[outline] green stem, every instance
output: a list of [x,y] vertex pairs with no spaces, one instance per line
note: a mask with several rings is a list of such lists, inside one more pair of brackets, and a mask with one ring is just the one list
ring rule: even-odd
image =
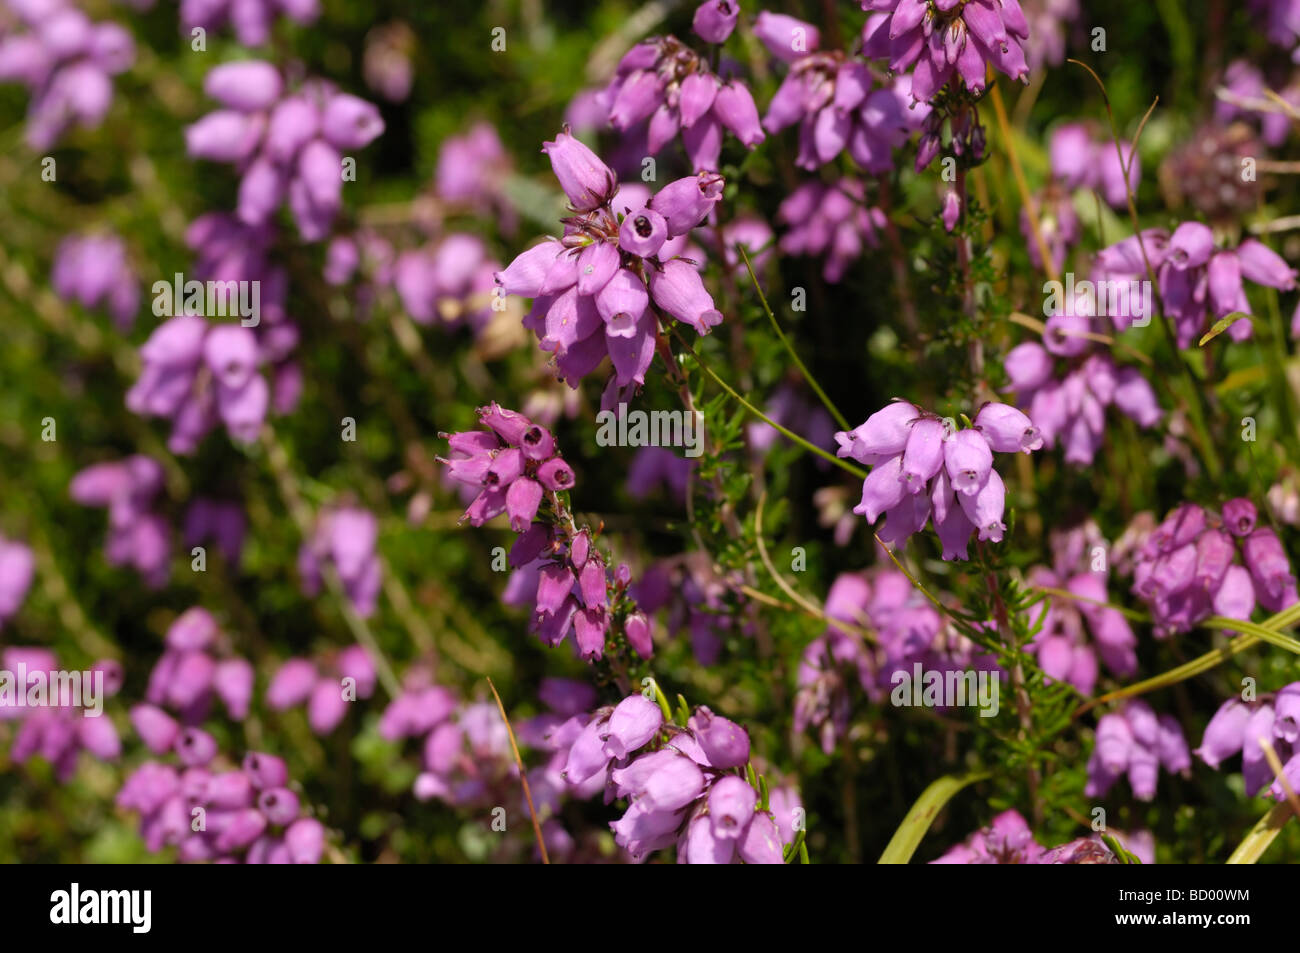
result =
[[842,429],[851,430],[851,426],[845,417],[828,397],[824,390],[800,358],[780,327],[761,287],[743,246],[738,243],[735,247],[745,264],[762,306],[778,338],[802,374],[826,408],[830,412]]
[[865,479],[868,475],[866,471],[824,450],[773,420],[748,401],[717,375],[691,346],[679,335],[674,334],[678,342],[696,361],[702,370],[733,398],[752,414],[789,439],[861,479]]

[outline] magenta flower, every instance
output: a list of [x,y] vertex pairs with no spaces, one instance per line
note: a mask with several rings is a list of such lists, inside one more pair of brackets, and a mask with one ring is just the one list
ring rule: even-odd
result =
[[592,151],[565,131],[543,148],[576,214],[564,220],[564,237],[529,248],[496,276],[502,293],[534,298],[534,304],[523,325],[537,335],[542,349],[553,353],[559,376],[575,388],[582,377],[594,371],[607,356],[614,366],[603,403],[612,407],[644,383],[644,376],[653,358],[660,319],[674,318],[704,335],[723,320],[696,269],[684,259],[670,257],[671,242],[685,238],[722,197],[722,176],[706,172],[667,184],[643,208],[622,207],[614,174]]
[[171,318],[157,327],[141,348],[142,370],[126,397],[127,408],[140,415],[171,418],[173,428],[167,445],[173,453],[191,454],[219,421],[224,423],[230,436],[241,443],[251,443],[258,438],[270,406],[270,387],[260,371],[266,351],[253,330],[240,324],[213,325],[198,315],[186,314]]
[[7,11],[22,27],[0,36],[0,82],[19,82],[31,91],[25,138],[31,149],[42,152],[52,148],[73,125],[89,129],[99,126],[111,106],[113,90],[111,77],[128,69],[134,60],[134,45],[130,32],[113,22],[95,23],[67,0],[8,0]]
[[73,500],[83,505],[106,508],[109,516],[105,553],[110,565],[133,567],[151,588],[159,588],[167,581],[171,551],[170,528],[163,517],[151,511],[152,504],[164,486],[162,465],[148,456],[135,455],[122,460],[91,465],[76,474],[70,484],[69,493]]
[[120,330],[129,331],[139,310],[140,294],[138,279],[128,260],[126,245],[115,233],[66,236],[56,251],[51,281],[55,291],[63,300],[76,300],[85,308],[105,307]]
[[799,153],[795,164],[814,171],[846,150],[856,163],[871,174],[883,174],[894,168],[893,153],[929,116],[928,105],[910,109],[908,80],[891,83],[875,74],[867,64],[837,51],[817,52],[817,30],[809,24],[765,11],[760,14],[754,30],[772,53],[790,64],[790,69],[769,106],[762,126],[771,134],[799,122]]
[[359,507],[345,505],[325,508],[320,513],[312,536],[303,542],[298,554],[298,568],[303,591],[310,597],[320,592],[323,566],[332,565],[350,602],[361,616],[368,617],[374,613],[382,580],[382,566],[376,547],[378,536],[378,521],[372,513]]
[[781,251],[794,255],[824,257],[823,276],[828,283],[837,283],[842,280],[850,265],[862,256],[865,247],[875,248],[879,243],[878,232],[886,227],[886,218],[880,209],[866,205],[864,188],[860,180],[847,177],[830,186],[814,181],[803,183],[783,201],[778,209],[777,220],[788,227],[778,242]]
[[376,686],[376,670],[367,650],[358,644],[313,661],[297,658],[287,660],[277,671],[267,688],[266,701],[271,710],[281,711],[306,704],[308,722],[313,732],[321,736],[331,734],[345,718],[349,702],[371,697]]
[[[1031,624],[1039,630],[1028,647],[1049,679],[1068,682],[1086,696],[1092,695],[1099,673],[1099,662],[1116,676],[1130,677],[1137,672],[1137,639],[1124,614],[1100,604],[1109,601],[1105,568],[1096,568],[1093,550],[1104,544],[1095,525],[1090,523],[1064,533],[1052,533],[1054,555],[1053,568],[1039,566],[1029,570],[1028,580],[1032,586],[1067,590],[1081,598],[1048,597],[1042,606],[1030,610]],[[1084,571],[1077,571],[1082,563],[1089,567]]]
[[20,610],[35,575],[35,560],[31,549],[21,542],[7,539],[0,534],[0,628]]
[[267,223],[283,202],[288,204],[303,240],[313,242],[325,238],[341,205],[346,153],[366,146],[383,132],[384,124],[376,107],[321,80],[306,81],[294,92],[286,92],[280,72],[268,62],[250,60],[222,64],[210,70],[204,81],[205,92],[223,106],[186,128],[186,145],[189,156],[236,165],[241,175],[237,212],[240,221],[253,227]]
[[241,721],[247,717],[253,693],[254,673],[251,663],[233,652],[228,638],[221,633],[215,619],[205,609],[194,607],[179,615],[167,631],[164,651],[155,664],[149,678],[145,699],[151,705],[176,711],[184,725],[198,725],[209,716],[214,699],[220,698],[231,719]]
[[1248,621],[1257,603],[1270,613],[1279,611],[1297,602],[1296,582],[1288,560],[1272,528],[1256,526],[1256,509],[1248,500],[1238,499],[1226,502],[1221,515],[1189,503],[1174,509],[1160,526],[1139,546],[1133,568],[1133,591],[1149,605],[1154,615],[1156,637],[1160,638],[1187,631],[1212,614]]
[[990,65],[1011,78],[1026,81],[1029,71],[1022,44],[1029,36],[1028,24],[1017,0],[862,0],[862,8],[871,13],[864,29],[864,52],[867,57],[887,59],[891,70],[900,73],[912,70],[912,97],[919,102],[929,102],[947,84],[959,79],[971,92],[984,91],[986,68]]
[[[42,648],[10,647],[0,652],[0,669],[10,684],[0,699],[0,723],[16,721],[9,757],[16,763],[24,763],[36,756],[42,757],[53,767],[55,775],[62,784],[68,782],[76,772],[80,753],[84,750],[100,760],[115,760],[121,753],[121,744],[115,726],[103,706],[104,700],[117,694],[124,683],[121,663],[107,659],[96,662],[90,669],[92,679],[102,678],[102,693],[93,703],[82,693],[79,698],[67,694],[67,686],[60,681],[60,671],[68,671],[58,661],[54,653]],[[30,708],[24,701],[38,691],[44,703]],[[91,686],[83,685],[82,692],[91,691]]]
[[300,25],[312,24],[319,15],[319,0],[180,0],[180,21],[183,33],[189,34],[198,27],[210,32],[227,27],[231,29],[241,45],[252,47],[266,44],[270,38],[273,20],[280,14]]
[[441,238],[437,243],[400,253],[392,268],[392,281],[404,308],[417,323],[426,324],[437,322],[448,327],[467,325],[476,333],[481,332],[493,318],[492,305],[496,287],[495,275],[500,271],[500,264],[491,257],[484,242],[475,235],[452,233]]
[[[724,131],[728,131],[751,150],[765,138],[751,93],[740,79],[723,79],[711,71],[705,61],[673,36],[656,37],[638,44],[622,57],[612,81],[600,95],[610,126],[635,138],[644,133],[647,153],[655,156],[679,133],[693,168],[698,172],[718,170]],[[703,26],[713,35],[720,35],[723,25],[717,18],[705,14]],[[699,13],[717,12],[719,7],[731,7],[734,26],[735,3],[706,3]],[[575,209],[585,211],[575,202]]]
[[[1217,250],[1212,229],[1198,222],[1184,222],[1171,234],[1157,228],[1142,232],[1147,255],[1156,276],[1167,315],[1173,320],[1179,348],[1191,347],[1206,330],[1210,322],[1236,312],[1252,313],[1244,288],[1245,280],[1286,291],[1295,288],[1295,273],[1279,255],[1255,239],[1246,239],[1234,250]],[[1092,277],[1094,281],[1144,282],[1148,278],[1136,237],[1131,237],[1098,252]],[[1224,333],[1234,341],[1247,340],[1254,330],[1250,320],[1237,320]],[[1127,328],[1135,316],[1131,306],[1110,314],[1117,330]]]
[[[1102,445],[1105,432],[1105,408],[1112,406],[1144,428],[1153,427],[1164,417],[1153,389],[1136,367],[1118,367],[1107,352],[1098,349],[1082,334],[1090,329],[1088,318],[1060,313],[1048,319],[1041,344],[1027,341],[1010,350],[1003,364],[1011,382],[1006,389],[1015,391],[1018,404],[1025,409],[1040,431],[1046,448],[1063,445],[1066,462],[1079,466],[1091,464]],[[1066,361],[1064,376],[1057,377],[1057,358]]]
[[879,533],[882,540],[899,545],[931,520],[942,543],[944,560],[965,559],[970,536],[978,532],[978,539],[1000,543],[1005,527],[1002,521],[1006,492],[999,473],[991,467],[992,452],[1031,452],[1043,446],[1043,438],[1028,416],[1006,404],[987,403],[978,412],[972,430],[955,432],[943,420],[904,401],[894,401],[853,431],[837,433],[838,455],[874,467],[864,482],[861,502],[853,509],[873,524],[884,513],[888,518]]
[[[318,864],[324,852],[326,831],[320,822],[303,814],[299,796],[288,787],[288,772],[283,760],[270,754],[249,752],[238,767],[224,768],[215,739],[195,728],[176,736],[172,746],[180,766],[153,760],[146,761],[126,778],[114,801],[118,807],[140,813],[140,833],[147,849],[155,854],[175,846],[177,859],[184,863]],[[155,751],[161,757],[169,750]]]
[[1135,797],[1142,801],[1152,801],[1155,795],[1160,767],[1171,773],[1190,775],[1191,759],[1181,728],[1176,719],[1169,715],[1157,716],[1145,702],[1134,698],[1120,711],[1104,715],[1098,720],[1094,751],[1088,763],[1088,780],[1084,793],[1090,797],[1103,797],[1119,778],[1126,774]]
[[1120,143],[1124,163],[1129,168],[1126,176],[1113,140],[1108,135],[1094,141],[1088,124],[1070,122],[1057,127],[1052,133],[1049,149],[1052,177],[1067,190],[1083,188],[1098,191],[1109,205],[1118,208],[1126,208],[1128,192],[1136,193],[1141,177],[1141,157],[1133,153],[1132,144],[1126,140]]

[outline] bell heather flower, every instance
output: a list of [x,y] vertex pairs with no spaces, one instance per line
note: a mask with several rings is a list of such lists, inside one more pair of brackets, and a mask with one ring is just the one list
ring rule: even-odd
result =
[[[1052,538],[1055,557],[1053,568],[1038,565],[1028,572],[1028,581],[1032,586],[1068,590],[1080,599],[1049,596],[1042,605],[1029,610],[1031,626],[1038,630],[1028,648],[1049,680],[1066,681],[1086,696],[1092,695],[1098,677],[1099,662],[1118,677],[1131,677],[1137,672],[1136,637],[1124,615],[1117,610],[1098,604],[1108,601],[1106,567],[1097,565],[1094,550],[1105,545],[1094,523],[1065,532],[1053,531]],[[1081,563],[1089,564],[1086,571],[1077,571]]]
[[1266,759],[1261,742],[1269,744],[1283,764],[1283,775],[1294,791],[1300,786],[1300,682],[1291,682],[1274,693],[1267,693],[1247,702],[1232,697],[1221,706],[1206,726],[1201,744],[1194,753],[1209,766],[1217,770],[1223,761],[1240,753],[1246,794],[1253,797],[1269,785],[1268,794],[1280,802],[1285,797],[1285,790]]
[[749,740],[744,728],[701,707],[690,717],[687,728],[665,724],[657,707],[639,696],[631,696],[606,714],[597,713],[579,735],[569,753],[564,775],[570,784],[584,784],[594,778],[607,779],[614,797],[626,799],[629,805],[621,818],[610,824],[616,843],[638,861],[654,851],[676,845],[678,863],[783,863],[783,841],[781,825],[773,811],[763,809],[751,784],[737,771],[749,761]]
[[167,631],[164,650],[150,673],[145,699],[151,705],[176,711],[184,725],[198,725],[209,716],[214,699],[219,698],[232,720],[241,721],[247,716],[252,698],[254,683],[254,669],[247,660],[233,653],[228,639],[220,630],[214,617],[202,607],[194,607],[178,615]]
[[378,536],[378,522],[373,513],[359,507],[344,505],[324,508],[320,513],[312,536],[303,542],[298,554],[298,568],[303,591],[309,596],[315,596],[320,590],[324,565],[332,565],[349,600],[362,618],[374,614],[382,581],[382,566],[376,547]]
[[1022,7],[1028,26],[1029,40],[1023,44],[1028,68],[1033,72],[1045,66],[1058,66],[1065,61],[1067,30],[1080,19],[1080,0],[1025,0]]
[[944,560],[966,559],[969,536],[978,532],[978,539],[1000,543],[1005,527],[1002,521],[1006,491],[998,472],[992,468],[993,452],[1031,452],[1043,446],[1043,438],[1028,416],[1008,405],[992,402],[982,406],[970,430],[955,431],[943,419],[898,399],[851,432],[837,432],[838,454],[874,468],[864,482],[861,502],[853,509],[873,524],[884,513],[888,519],[879,532],[881,539],[898,545],[923,528],[931,518],[942,543]]
[[537,334],[542,349],[553,353],[558,375],[574,388],[608,356],[614,369],[603,402],[611,408],[644,383],[644,376],[654,356],[660,316],[689,324],[698,334],[706,334],[723,319],[693,265],[673,256],[672,241],[684,238],[708,216],[723,192],[722,176],[705,172],[669,183],[639,209],[622,202],[613,172],[587,147],[565,131],[544,146],[575,214],[563,220],[564,235],[527,249],[496,276],[503,295],[516,294],[535,299],[523,326]]
[[[1046,850],[1034,840],[1032,832],[1024,818],[1016,810],[1008,810],[996,816],[988,826],[972,834],[964,844],[956,845],[939,858],[930,862],[936,864],[1117,864],[1122,862],[1096,833]],[[1135,854],[1144,863],[1154,863],[1154,841],[1149,832],[1139,831],[1124,833],[1111,829],[1110,834],[1120,839],[1125,849]]]
[[405,310],[419,324],[439,323],[449,327],[468,325],[477,335],[493,318],[492,304],[496,288],[495,276],[500,270],[500,264],[491,257],[485,244],[478,236],[452,232],[435,243],[400,253],[392,269],[392,280]]
[[487,121],[475,123],[465,134],[450,137],[441,144],[434,179],[434,194],[441,200],[479,215],[495,215],[503,231],[513,235],[517,224],[517,214],[504,193],[505,182],[512,170],[512,164],[495,128]]
[[[598,99],[607,111],[608,123],[621,132],[633,134],[644,129],[647,154],[655,155],[680,132],[685,149],[695,172],[718,170],[724,130],[728,131],[751,150],[765,138],[751,93],[740,79],[725,79],[710,71],[707,62],[673,36],[650,38],[632,48],[621,59],[614,77]],[[585,211],[575,202],[574,209]]]
[[140,349],[142,366],[140,375],[125,396],[128,409],[145,416],[166,417],[173,421],[167,447],[176,454],[191,454],[219,421],[225,424],[228,434],[239,442],[250,443],[257,440],[269,408],[270,388],[260,370],[265,349],[252,329],[241,324],[211,324],[204,318],[189,313],[170,318],[157,327]]
[[0,533],[0,629],[6,621],[16,615],[23,603],[34,577],[35,569],[35,561],[31,549],[23,543],[16,540],[7,539]]
[[1212,614],[1248,621],[1257,602],[1268,612],[1278,612],[1297,601],[1296,581],[1288,560],[1272,528],[1256,526],[1256,508],[1247,500],[1238,498],[1225,503],[1221,515],[1190,503],[1174,509],[1137,550],[1133,568],[1133,591],[1152,608],[1157,639],[1188,630]]
[[[1041,343],[1025,342],[1008,351],[1004,365],[1017,401],[1039,428],[1046,448],[1062,444],[1066,462],[1079,466],[1091,464],[1102,445],[1105,432],[1105,408],[1112,406],[1144,428],[1153,427],[1164,417],[1153,389],[1136,367],[1117,366],[1109,354],[1081,335],[1089,330],[1088,318],[1062,314],[1048,318]],[[1057,376],[1057,358],[1066,361],[1064,376]]]
[[[146,761],[125,779],[115,801],[118,807],[140,813],[140,833],[147,849],[154,854],[175,846],[177,860],[184,863],[316,864],[321,860],[327,832],[317,819],[303,814],[303,803],[290,785],[287,767],[282,759],[266,753],[248,752],[241,763],[231,764],[219,753],[215,739],[196,728],[179,734],[172,745],[179,765],[153,760]],[[170,751],[155,751],[161,757]]]
[[865,248],[879,245],[878,231],[885,229],[886,217],[879,208],[865,205],[865,189],[859,179],[845,177],[832,186],[813,181],[803,183],[781,202],[777,215],[778,222],[787,226],[778,243],[781,251],[793,255],[824,257],[822,273],[827,283],[838,283],[847,272],[849,266],[860,258]]
[[1029,35],[1028,25],[1018,0],[862,0],[862,8],[871,14],[863,31],[865,56],[888,59],[891,70],[900,73],[912,70],[912,97],[919,102],[930,102],[943,86],[959,79],[975,94],[985,89],[986,66],[990,65],[1013,79],[1027,81],[1029,70],[1022,45]]
[[1088,781],[1084,791],[1088,797],[1103,797],[1118,779],[1126,773],[1135,798],[1142,801],[1154,800],[1160,767],[1171,773],[1190,775],[1191,759],[1182,730],[1176,719],[1169,715],[1157,716],[1145,702],[1132,698],[1121,711],[1103,715],[1098,721],[1093,752],[1088,763]]
[[55,292],[64,300],[75,300],[88,309],[102,306],[109,312],[119,330],[128,331],[132,327],[139,307],[140,295],[138,280],[128,261],[126,245],[120,237],[112,233],[67,236],[56,250],[51,280]]
[[[1244,279],[1283,291],[1295,288],[1295,273],[1278,254],[1254,238],[1246,239],[1235,250],[1216,249],[1214,234],[1208,226],[1197,222],[1184,222],[1171,234],[1157,228],[1142,232],[1148,258],[1155,273],[1166,312],[1173,321],[1179,348],[1190,348],[1207,329],[1210,322],[1237,311],[1252,314],[1244,289]],[[1093,280],[1146,281],[1146,269],[1135,236],[1098,252]],[[1237,320],[1224,333],[1233,340],[1240,341],[1251,338],[1254,329],[1250,320]],[[1126,311],[1112,316],[1117,330],[1126,328],[1134,316]]]
[[292,92],[286,90],[280,72],[269,62],[250,60],[217,65],[205,76],[204,91],[223,106],[186,128],[186,150],[191,157],[234,164],[241,174],[237,211],[240,221],[256,227],[269,221],[281,204],[287,202],[303,239],[311,243],[325,238],[342,203],[343,161],[347,152],[364,147],[383,132],[384,124],[375,106],[355,96],[341,92],[325,81],[311,79]]
[[696,8],[693,19],[693,31],[708,43],[721,44],[730,36],[735,27],[739,17],[740,7],[738,0],[706,0]]
[[477,527],[504,513],[518,537],[507,558],[514,572],[505,597],[508,604],[532,607],[531,626],[543,643],[554,648],[574,631],[576,652],[585,660],[601,659],[611,627],[622,624],[634,651],[646,658],[652,650],[646,621],[626,594],[631,572],[623,565],[612,574],[589,529],[577,527],[567,510],[565,493],[575,485],[574,473],[559,453],[552,433],[521,414],[493,404],[479,409],[480,423],[489,429],[446,435],[452,456],[438,459],[447,466],[450,477],[478,491],[462,518]]
[[[999,671],[995,657],[981,651],[915,588],[905,574],[891,567],[861,574],[849,573],[838,575],[826,599],[824,611],[832,621],[824,634],[806,647],[798,673],[794,713],[795,731],[814,730],[824,752],[829,755],[848,732],[856,682],[869,701],[878,705],[887,699],[900,671],[911,675],[919,662],[926,671]],[[869,644],[862,635],[834,624],[841,621],[872,633],[874,641]]]
[[65,0],[8,0],[5,6],[19,28],[9,31],[0,26],[0,82],[19,82],[31,92],[25,135],[26,143],[39,153],[49,150],[74,124],[87,129],[99,126],[111,106],[113,91],[111,77],[128,69],[134,60],[134,45],[130,32],[113,22],[93,23],[80,9]]
[[[893,153],[929,116],[928,105],[909,109],[907,81],[890,81],[876,75],[865,62],[837,51],[817,52],[817,29],[792,18],[762,12],[754,30],[772,53],[790,64],[790,69],[768,108],[762,126],[772,134],[799,122],[799,151],[795,163],[801,168],[814,171],[846,150],[860,167],[873,174],[883,174],[894,168]],[[804,54],[793,52],[791,38],[800,30],[810,38]]]
[[228,27],[232,30],[241,45],[252,47],[262,45],[270,41],[272,22],[277,15],[283,15],[301,26],[313,23],[319,15],[319,0],[180,0],[180,20],[183,33],[189,34],[197,27],[209,32]]
[[348,702],[371,697],[376,686],[376,671],[368,652],[362,645],[354,645],[315,661],[299,658],[290,659],[281,665],[268,686],[266,696],[267,705],[273,710],[281,711],[306,704],[309,726],[316,735],[328,735],[334,731],[346,715]]
[[163,517],[151,511],[151,506],[163,487],[163,468],[155,459],[141,455],[134,455],[122,460],[91,465],[77,473],[70,483],[69,492],[72,499],[83,505],[106,508],[109,516],[105,553],[109,563],[116,566],[129,565],[141,574],[151,588],[161,588],[168,578],[171,542],[169,526]]
[[1099,192],[1107,203],[1116,208],[1125,208],[1129,191],[1136,194],[1141,177],[1141,162],[1129,141],[1120,141],[1124,165],[1128,166],[1127,179],[1114,142],[1108,135],[1094,140],[1091,126],[1085,123],[1068,122],[1055,128],[1049,142],[1050,168],[1053,180],[1069,191],[1083,188]]
[[[0,722],[16,721],[9,758],[21,765],[37,755],[49,762],[61,784],[69,781],[76,772],[79,754],[83,750],[102,760],[116,760],[121,750],[120,740],[113,722],[103,707],[103,700],[117,694],[123,683],[123,671],[119,662],[107,659],[96,662],[90,669],[93,679],[103,672],[102,696],[90,707],[84,694],[79,700],[70,695],[60,676],[61,667],[54,653],[42,648],[14,646],[0,651],[0,669],[12,682],[7,691],[0,694]],[[40,706],[29,706],[25,702],[40,696]]]

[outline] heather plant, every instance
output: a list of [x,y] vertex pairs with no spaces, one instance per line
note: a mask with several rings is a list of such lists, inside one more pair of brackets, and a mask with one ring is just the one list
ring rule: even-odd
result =
[[0,321],[0,861],[330,863],[1230,863],[1300,859],[1300,594],[1300,435],[1296,30],[1291,2],[1209,3],[1203,20],[1179,4],[1011,0],[461,2],[0,0]]

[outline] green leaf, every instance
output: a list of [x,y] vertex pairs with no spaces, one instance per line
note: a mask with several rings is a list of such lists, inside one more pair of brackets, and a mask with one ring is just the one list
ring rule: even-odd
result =
[[1220,334],[1237,321],[1243,319],[1249,320],[1251,317],[1248,313],[1237,311],[1239,312],[1233,312],[1217,321],[1210,329],[1199,341],[1199,346],[1203,347],[1206,343]]
[[963,788],[975,782],[990,777],[989,772],[973,772],[962,775],[950,775],[942,777],[930,784],[915,803],[894,834],[879,860],[880,864],[907,864],[933,820],[945,804]]
[[1250,831],[1226,862],[1230,864],[1255,864],[1277,836],[1281,829],[1293,813],[1289,804],[1285,802],[1275,805]]

